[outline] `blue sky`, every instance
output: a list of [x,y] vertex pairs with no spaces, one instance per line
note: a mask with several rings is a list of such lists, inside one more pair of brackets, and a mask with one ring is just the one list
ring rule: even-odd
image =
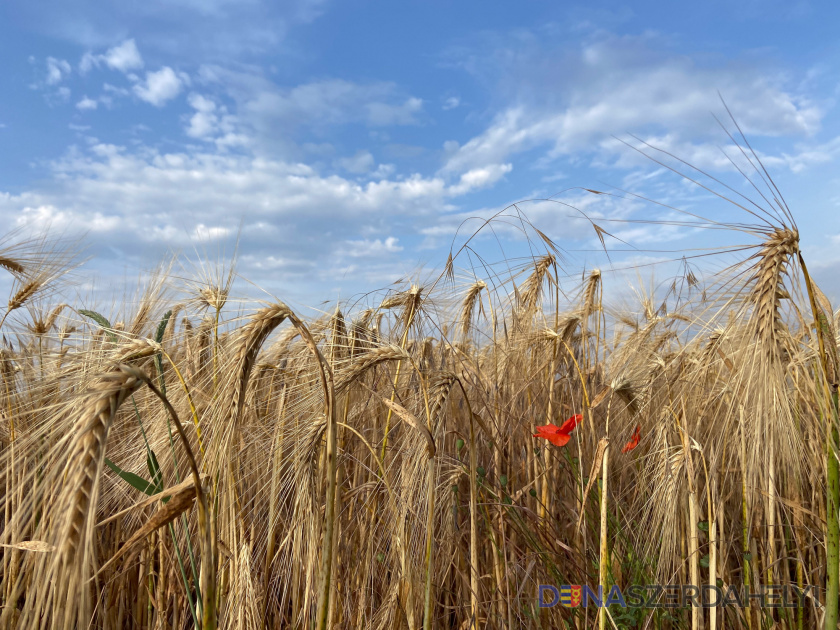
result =
[[[673,211],[637,200],[600,197],[569,188],[621,189],[719,219],[746,219],[641,157],[614,138],[633,134],[714,173],[746,193],[746,183],[719,150],[731,144],[712,116],[725,117],[720,92],[782,190],[796,217],[806,255],[831,294],[839,295],[840,229],[838,25],[840,8],[836,3],[763,1],[686,3],[638,2],[384,2],[309,0],[279,3],[256,0],[147,0],[141,3],[10,1],[0,7],[0,216],[6,226],[84,236],[100,286],[136,276],[170,251],[213,256],[240,241],[238,273],[291,302],[310,303],[384,286],[421,268],[428,274],[441,267],[460,223],[471,217],[486,217],[516,201],[560,196],[637,250],[608,259],[593,252],[599,244],[588,222],[558,203],[532,202],[521,205],[531,221],[568,251],[568,272],[621,260],[643,264],[667,258],[660,250],[703,247],[745,239],[658,224],[619,222],[675,218]],[[509,256],[526,252],[514,232],[498,232]],[[477,244],[493,259],[497,241],[488,237]]]

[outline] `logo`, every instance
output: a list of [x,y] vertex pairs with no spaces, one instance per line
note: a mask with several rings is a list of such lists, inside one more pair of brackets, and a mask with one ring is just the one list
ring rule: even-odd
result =
[[559,600],[561,605],[568,608],[574,608],[580,606],[582,594],[582,589],[580,585],[561,585],[559,588]]
[[665,585],[631,585],[623,591],[618,585],[612,585],[607,594],[601,586],[577,585],[560,585],[540,584],[538,594],[539,608],[552,608],[559,604],[565,608],[578,608],[619,606],[623,608],[677,608],[696,607],[707,608],[728,607],[743,608],[752,606],[762,608],[801,608],[808,605],[808,599],[820,603],[820,589],[812,585],[801,586],[788,584],[762,585],[755,591],[746,586],[729,585],[724,588],[705,584],[701,586],[677,584]]

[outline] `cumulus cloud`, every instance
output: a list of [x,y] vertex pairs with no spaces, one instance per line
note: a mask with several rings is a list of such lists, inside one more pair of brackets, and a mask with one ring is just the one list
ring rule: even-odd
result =
[[321,130],[333,126],[359,123],[373,127],[403,126],[420,124],[424,109],[423,99],[406,94],[393,83],[385,82],[359,83],[342,79],[325,79],[312,81],[289,87],[278,86],[260,73],[254,72],[235,71],[217,66],[203,66],[199,74],[200,80],[208,84],[217,86],[236,102],[238,118],[250,127],[257,138],[282,138],[313,130]]
[[[115,85],[106,84],[101,95],[73,100],[82,112],[128,95],[159,108],[184,93],[188,107],[172,112],[184,135],[167,137],[167,150],[157,149],[159,137],[143,145],[139,119],[126,147],[87,138],[85,126],[74,127],[80,145],[52,164],[54,180],[37,189],[17,194],[0,193],[0,220],[89,232],[97,254],[108,262],[149,259],[170,249],[241,237],[242,273],[253,280],[312,283],[346,274],[354,279],[391,277],[404,259],[411,269],[418,246],[413,234],[425,239],[419,248],[448,246],[459,225],[467,231],[520,197],[548,196],[559,171],[580,183],[578,166],[611,168],[625,188],[680,207],[694,202],[681,183],[667,187],[661,172],[610,136],[629,132],[714,173],[732,167],[716,145],[725,139],[708,112],[721,110],[716,91],[719,87],[749,135],[783,137],[786,150],[760,153],[766,165],[801,173],[840,156],[840,139],[811,141],[820,129],[825,104],[807,98],[779,74],[719,60],[697,65],[689,56],[659,55],[650,37],[616,37],[600,33],[567,45],[562,55],[546,54],[545,47],[513,54],[477,55],[463,68],[478,75],[482,62],[498,73],[489,87],[498,98],[468,120],[469,136],[446,139],[433,117],[462,106],[460,97],[435,98],[432,106],[395,83],[326,78],[281,86],[270,72],[246,66],[205,66],[190,77],[168,66],[149,72],[133,39],[83,59],[80,69],[111,68]],[[686,237],[684,228],[619,223],[639,218],[641,201],[575,192],[555,201],[523,204],[528,216],[548,234],[599,249],[591,224],[572,205],[621,239],[652,246]],[[69,98],[68,63],[51,57],[47,61],[48,78],[37,85],[53,98]],[[511,197],[503,200],[485,192],[505,180]],[[501,237],[519,238],[514,221],[498,228]],[[141,115],[160,115],[138,106]],[[476,198],[489,207],[474,209]],[[470,110],[478,99],[470,93]],[[377,158],[396,163],[377,165]]]
[[82,73],[86,73],[95,67],[99,67],[102,63],[109,68],[125,73],[140,69],[144,66],[144,62],[134,39],[128,39],[120,44],[109,49],[103,54],[96,54],[89,52],[85,53],[80,62],[79,68]]
[[378,126],[403,125],[415,124],[417,121],[416,115],[422,111],[423,105],[423,100],[415,97],[409,97],[404,102],[397,104],[392,104],[380,102],[372,102],[365,105],[367,112],[367,118],[370,124]]
[[369,151],[361,150],[351,157],[337,159],[336,163],[340,168],[350,173],[357,174],[363,174],[368,172],[373,168],[375,160],[373,156]]
[[188,136],[202,140],[214,142],[218,148],[225,149],[230,147],[246,145],[250,142],[249,138],[241,132],[238,118],[228,113],[227,107],[218,104],[209,97],[195,93],[191,93],[188,98],[188,103],[195,111],[188,119],[185,131]]
[[446,111],[451,110],[457,108],[460,104],[460,98],[455,96],[446,98],[441,108]]
[[375,239],[349,240],[345,242],[343,253],[354,258],[366,257],[375,258],[380,258],[384,255],[396,253],[403,251],[403,247],[398,244],[399,239],[395,237],[391,236],[384,239]]
[[45,81],[48,86],[56,85],[62,81],[71,71],[71,65],[65,60],[52,57],[48,57],[46,61],[47,71],[47,75]]
[[119,45],[108,50],[104,56],[104,62],[109,67],[123,72],[127,72],[139,69],[143,67],[144,63],[134,40],[130,38]]
[[97,101],[85,96],[80,100],[76,104],[76,108],[80,110],[93,110],[97,109],[98,105]]
[[218,119],[216,113],[216,104],[211,100],[199,94],[191,94],[188,99],[190,106],[197,111],[189,118],[189,124],[186,130],[187,135],[196,138],[205,138],[214,133],[217,127]]
[[[123,256],[162,254],[169,248],[187,246],[192,242],[222,239],[236,233],[242,223],[242,249],[257,258],[281,253],[290,266],[332,265],[337,251],[346,258],[403,251],[397,236],[374,238],[369,235],[376,225],[386,223],[396,229],[414,229],[417,222],[450,208],[444,180],[413,175],[405,178],[357,182],[338,176],[322,174],[308,165],[239,155],[223,155],[203,151],[162,153],[146,146],[133,149],[98,142],[84,150],[77,148],[52,165],[55,183],[50,189],[16,194],[0,193],[0,216],[16,223],[88,232],[99,256],[111,259],[118,252]],[[323,246],[332,241],[334,248]]]
[[[562,54],[546,55],[544,47],[509,55],[487,54],[486,63],[509,64],[498,79],[508,92],[521,94],[517,103],[503,108],[484,131],[450,152],[443,171],[459,173],[490,164],[504,163],[510,156],[544,146],[546,159],[597,152],[615,155],[616,145],[602,141],[612,135],[632,132],[645,136],[673,134],[675,138],[698,140],[720,133],[709,113],[722,110],[717,91],[721,92],[744,130],[753,136],[812,135],[819,129],[824,107],[801,95],[784,81],[784,77],[761,68],[726,64],[699,66],[690,57],[659,54],[656,41],[647,36],[621,38],[602,34],[572,50],[561,51],[566,62],[559,66],[568,76],[558,76],[558,69],[540,60],[540,56],[554,59]],[[481,73],[479,56],[472,56],[465,68]]]
[[166,66],[155,72],[147,72],[144,81],[140,82],[134,86],[134,92],[140,99],[157,107],[161,107],[168,101],[176,97],[181,92],[183,85],[182,78],[171,68]]
[[495,164],[473,169],[462,174],[457,184],[450,187],[450,193],[456,195],[460,195],[476,189],[488,187],[495,183],[514,168],[511,164]]

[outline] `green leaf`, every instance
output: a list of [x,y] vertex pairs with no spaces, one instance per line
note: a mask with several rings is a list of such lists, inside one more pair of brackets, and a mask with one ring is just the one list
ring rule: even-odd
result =
[[479,477],[484,477],[486,474],[486,472],[484,468],[480,466],[478,466],[476,470],[477,473]]
[[701,558],[699,562],[700,566],[704,568],[708,568],[710,564],[710,559],[708,554]]
[[169,321],[174,311],[170,310],[166,312],[158,326],[157,331],[155,336],[155,340],[158,344],[162,343],[163,337]]
[[459,438],[456,442],[456,447],[459,451],[463,448],[465,444],[464,440]]
[[537,496],[537,492],[536,489],[532,488],[529,491],[529,493],[531,497],[535,497]]
[[107,318],[94,311],[82,309],[78,311],[80,314],[93,320],[107,333],[109,340],[113,342],[117,341],[117,336],[114,334],[112,326]]
[[[162,355],[159,351],[154,357],[154,361],[157,371],[160,384],[160,388],[163,395],[166,396],[166,384],[163,370]],[[162,343],[166,328],[172,315],[173,311],[169,309],[165,314],[158,326],[155,337],[155,341],[159,344]]]
[[698,527],[701,531],[706,532],[710,531],[709,530],[709,525],[708,521],[702,521],[698,522]]
[[152,481],[155,487],[155,493],[162,492],[164,488],[162,475],[158,461],[153,450],[148,449],[147,454],[147,466],[149,470]]
[[502,487],[506,487],[508,482],[508,478],[507,475],[502,474],[499,479],[500,484]]
[[118,466],[106,457],[105,462],[116,474],[136,489],[150,496],[151,496],[157,493],[156,486],[152,483],[133,473],[123,470]]

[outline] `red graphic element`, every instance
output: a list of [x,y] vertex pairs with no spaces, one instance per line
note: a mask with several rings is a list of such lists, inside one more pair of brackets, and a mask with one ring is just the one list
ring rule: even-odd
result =
[[571,606],[576,607],[580,605],[582,597],[582,587],[578,585],[579,586],[571,586],[571,595],[572,599]]
[[569,608],[574,608],[580,606],[582,599],[582,587],[579,585],[562,585],[559,590],[559,600],[562,606]]

